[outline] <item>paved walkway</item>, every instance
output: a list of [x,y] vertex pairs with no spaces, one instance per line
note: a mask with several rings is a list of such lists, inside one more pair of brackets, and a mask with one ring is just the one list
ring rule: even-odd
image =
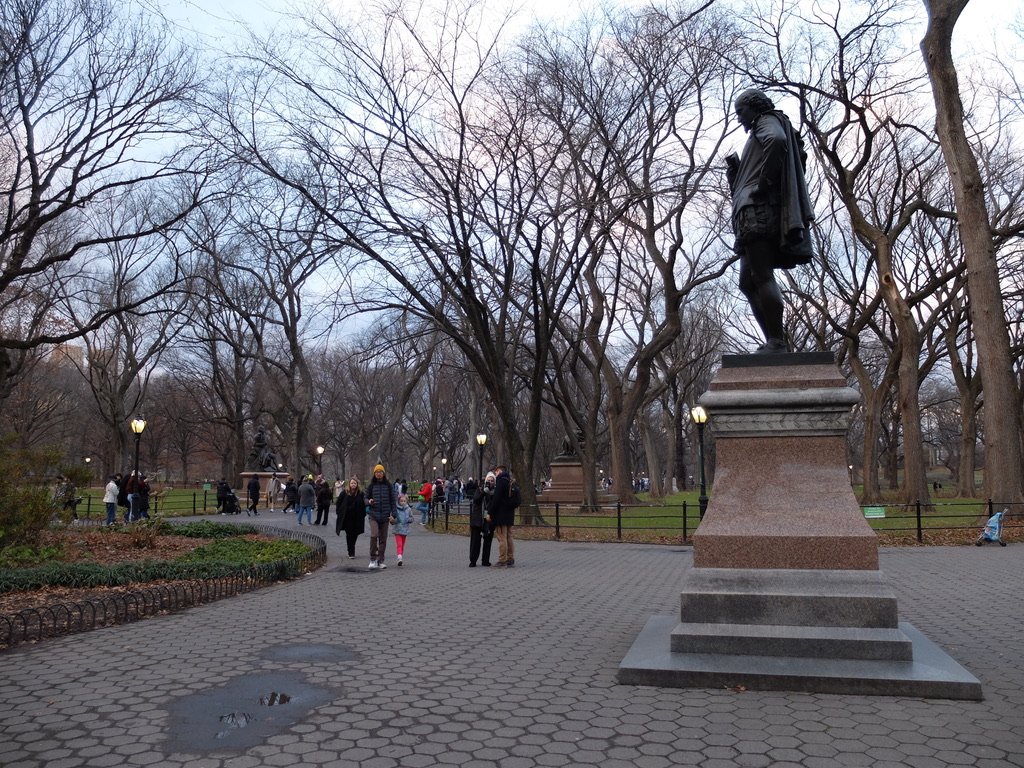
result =
[[691,559],[688,547],[518,542],[516,569],[468,569],[468,540],[434,534],[417,527],[408,541],[406,566],[368,573],[365,535],[352,562],[330,529],[328,566],[304,579],[184,612],[0,652],[0,764],[3,768],[101,766],[236,768],[267,766],[529,768],[561,765],[657,768],[672,766],[979,766],[1024,766],[1024,604],[1018,596],[1024,565],[1024,547],[883,549],[882,564],[899,591],[901,613],[974,673],[985,686],[984,702],[630,687],[616,684],[617,666],[650,615],[678,610],[678,584]]

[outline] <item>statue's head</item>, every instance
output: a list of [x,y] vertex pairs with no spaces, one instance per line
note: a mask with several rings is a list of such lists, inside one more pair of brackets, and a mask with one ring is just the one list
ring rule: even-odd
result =
[[747,89],[740,93],[735,100],[735,109],[737,117],[745,129],[749,130],[758,116],[775,108],[773,101],[763,92],[757,89]]

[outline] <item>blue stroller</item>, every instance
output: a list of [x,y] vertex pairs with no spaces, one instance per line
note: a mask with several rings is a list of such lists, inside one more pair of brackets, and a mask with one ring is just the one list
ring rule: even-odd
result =
[[992,515],[988,520],[981,534],[976,542],[976,546],[981,546],[985,543],[990,542],[996,542],[1001,546],[1005,547],[1006,543],[1001,539],[1001,533],[1003,522],[1003,517],[1007,513],[1008,509],[1005,509]]

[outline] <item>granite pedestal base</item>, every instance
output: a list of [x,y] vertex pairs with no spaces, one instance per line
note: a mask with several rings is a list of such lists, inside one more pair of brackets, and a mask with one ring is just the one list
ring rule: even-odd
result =
[[982,698],[980,682],[908,623],[899,620],[896,596],[878,566],[877,538],[864,519],[850,486],[845,453],[845,434],[850,408],[859,397],[848,387],[828,355],[785,355],[776,357],[726,361],[701,402],[710,412],[716,436],[717,468],[710,506],[694,537],[694,565],[683,578],[680,617],[652,617],[619,667],[620,683],[674,687],[719,687],[968,699]]
[[686,688],[745,688],[753,690],[776,690],[839,694],[879,695],[976,700],[983,699],[980,682],[909,623],[900,621],[899,630],[910,641],[913,660],[877,660],[735,655],[716,653],[681,653],[670,651],[669,637],[679,621],[676,616],[652,616],[619,666],[618,680],[620,684]]
[[266,498],[266,494],[270,488],[270,482],[272,478],[277,478],[279,487],[283,486],[285,479],[290,475],[282,470],[277,472],[261,471],[250,471],[241,472],[241,484],[239,494],[240,498],[245,498],[247,486],[249,479],[254,476],[260,481],[260,496],[261,500]]

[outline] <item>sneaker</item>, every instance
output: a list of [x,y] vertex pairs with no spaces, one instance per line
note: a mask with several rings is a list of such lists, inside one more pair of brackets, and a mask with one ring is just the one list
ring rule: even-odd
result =
[[379,562],[378,560],[378,568],[382,570],[387,568],[387,566],[384,560],[380,560]]
[[471,562],[469,565],[469,567],[477,567],[477,565],[475,562]]
[[367,568],[371,570],[375,570],[379,569],[379,568],[378,564],[376,560],[371,560]]
[[403,558],[403,556],[402,555],[398,555],[397,558],[397,564],[400,565],[401,565]]

